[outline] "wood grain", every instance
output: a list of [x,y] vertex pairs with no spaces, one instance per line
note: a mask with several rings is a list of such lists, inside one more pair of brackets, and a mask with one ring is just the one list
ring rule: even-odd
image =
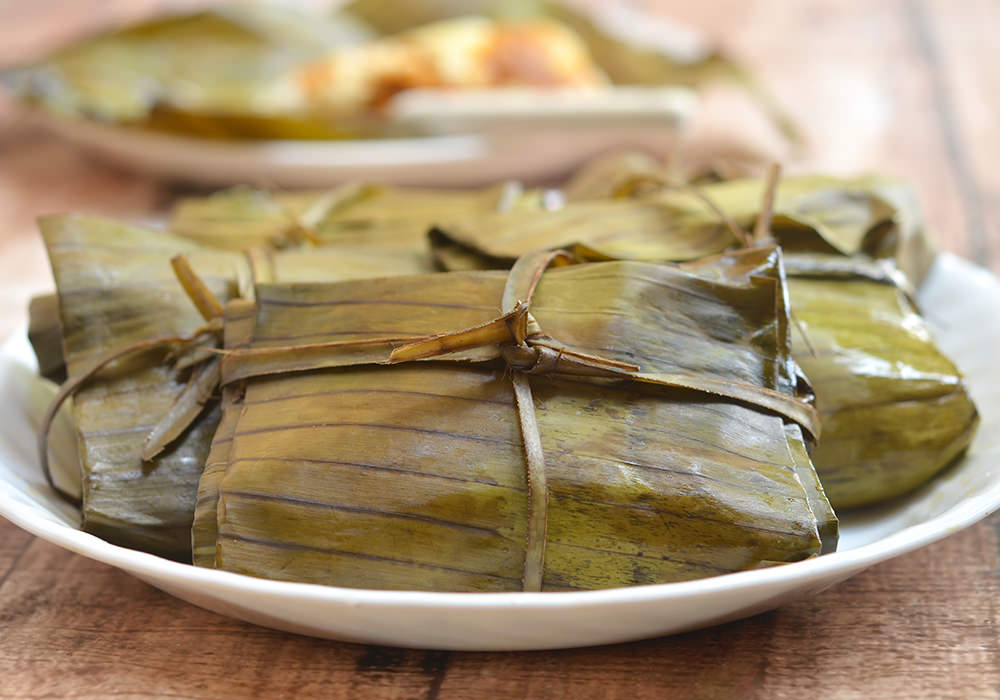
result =
[[[995,698],[1000,691],[996,621],[1000,587],[1000,517],[905,557],[880,565],[822,594],[745,621],[654,641],[587,649],[539,653],[455,653],[391,649],[317,640],[258,628],[188,606],[124,574],[35,539],[0,588],[0,697],[149,697],[215,698],[223,696],[365,698],[417,698],[600,697],[640,700],[676,696],[688,698],[783,698],[818,697]],[[20,531],[0,520],[0,540],[17,539]]]
[[[0,520],[0,698],[219,697],[441,698],[569,697],[646,698],[1000,698],[1000,515],[977,526],[875,568],[812,598],[745,621],[669,638],[603,648],[540,653],[476,654],[400,650],[315,640],[251,626],[189,606],[119,572],[36,539]],[[915,183],[940,246],[1000,269],[1000,130],[1000,47],[995,38],[1000,8],[987,0],[898,0],[867,4],[858,0],[720,0],[707,4],[660,0],[646,5],[716,33],[763,76],[806,133],[808,147],[793,159],[792,169],[844,172],[877,169],[906,176]],[[27,296],[52,285],[32,221],[36,214],[74,209],[140,217],[169,203],[177,187],[111,168],[34,130],[0,102],[0,281],[6,303],[0,306],[0,338],[21,324]],[[0,0],[0,63],[37,55],[70,36],[168,5],[162,0],[131,2],[50,0],[34,3]],[[705,146],[741,133],[744,142],[776,143],[766,124],[742,98],[714,90],[691,142]]]

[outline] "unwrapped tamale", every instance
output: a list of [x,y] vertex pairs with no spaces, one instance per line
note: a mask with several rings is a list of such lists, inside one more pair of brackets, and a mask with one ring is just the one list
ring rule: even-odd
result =
[[837,523],[805,453],[803,430],[818,431],[812,409],[798,397],[779,254],[773,249],[756,249],[680,267],[632,261],[544,267],[561,256],[529,255],[507,272],[479,271],[318,284],[257,285],[256,305],[237,300],[226,307],[223,416],[200,487],[195,528],[195,563],[256,576],[358,587],[460,591],[585,589],[684,580],[805,558],[834,548]]
[[794,140],[798,138],[797,130],[788,116],[765,88],[751,73],[721,47],[713,43],[693,28],[661,14],[647,11],[637,4],[611,2],[582,4],[564,0],[415,0],[403,4],[387,0],[352,0],[343,7],[343,13],[358,18],[377,31],[391,34],[452,17],[467,15],[485,15],[500,19],[551,19],[571,29],[582,41],[595,64],[616,85],[680,85],[699,88],[718,83],[727,83],[741,88],[755,101],[783,135]]
[[[75,215],[44,218],[40,223],[56,280],[64,349],[70,380],[80,377],[97,359],[140,342],[191,334],[205,323],[176,277],[169,261],[182,254],[220,302],[252,291],[254,281],[332,280],[429,271],[426,256],[409,251],[376,250],[360,246],[334,246],[280,250],[255,249],[239,252],[206,248],[180,237],[99,217]],[[144,461],[142,448],[155,427],[162,424],[188,385],[209,359],[191,366],[178,366],[164,347],[123,359],[83,384],[74,397],[74,416],[79,433],[83,490],[83,528],[113,542],[183,560],[190,559],[190,531],[197,485],[219,416],[214,401],[163,451]],[[205,377],[208,392],[213,384]]]

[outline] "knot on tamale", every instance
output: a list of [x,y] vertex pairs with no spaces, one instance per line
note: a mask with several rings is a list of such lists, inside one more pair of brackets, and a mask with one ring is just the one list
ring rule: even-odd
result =
[[554,372],[558,369],[561,352],[545,346],[535,346],[527,345],[521,346],[507,345],[501,347],[501,354],[508,366],[514,369],[530,374],[541,374]]
[[167,357],[175,370],[190,370],[187,382],[166,413],[149,432],[142,446],[141,459],[147,461],[156,456],[194,422],[218,388],[221,377],[219,349],[221,345],[223,326],[223,306],[193,270],[183,254],[171,258],[171,264],[180,284],[206,323],[189,335],[183,336],[174,335],[149,338],[102,355],[87,369],[63,383],[43,417],[39,434],[39,456],[43,473],[51,487],[65,500],[77,506],[81,500],[56,486],[49,467],[48,440],[51,425],[63,403],[106,367],[129,356],[146,351],[168,350]]
[[512,310],[489,322],[455,332],[432,335],[401,346],[393,350],[388,360],[390,364],[433,358],[460,351],[495,345],[510,369],[532,374],[558,373],[585,376],[619,376],[624,372],[638,372],[639,366],[571,350],[543,333],[538,323],[528,311],[530,302],[518,301]]

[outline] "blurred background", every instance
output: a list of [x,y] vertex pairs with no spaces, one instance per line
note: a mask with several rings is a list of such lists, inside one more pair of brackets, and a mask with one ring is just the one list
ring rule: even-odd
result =
[[[994,120],[1000,106],[1000,59],[994,38],[1000,7],[985,0],[906,0],[872,3],[849,0],[803,0],[793,3],[776,0],[719,0],[697,3],[662,0],[631,5],[689,27],[720,46],[760,81],[802,134],[801,148],[789,148],[764,114],[742,92],[721,84],[702,90],[702,104],[684,136],[688,153],[709,163],[719,154],[745,149],[782,160],[791,171],[815,170],[843,174],[874,170],[910,178],[919,193],[929,223],[939,245],[989,265],[1000,256],[1000,177],[992,172],[1000,151]],[[6,94],[0,100],[0,271],[6,303],[0,319],[0,336],[6,336],[22,320],[27,297],[52,285],[33,221],[38,214],[75,210],[132,216],[158,211],[191,186],[129,171],[67,144],[20,113]],[[0,4],[0,65],[9,66],[37,60],[61,46],[94,33],[168,12],[178,12],[213,4],[198,0],[46,0],[29,2],[2,0]]]

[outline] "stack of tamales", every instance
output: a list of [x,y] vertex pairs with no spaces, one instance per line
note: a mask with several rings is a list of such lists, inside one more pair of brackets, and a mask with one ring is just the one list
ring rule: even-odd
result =
[[178,204],[166,233],[87,216],[53,217],[41,222],[57,282],[59,324],[33,318],[33,337],[48,369],[59,364],[50,339],[60,336],[81,449],[83,527],[113,542],[205,566],[264,577],[358,587],[436,590],[572,590],[676,581],[796,561],[835,549],[838,525],[832,509],[884,500],[915,488],[949,463],[969,443],[978,419],[957,370],[936,348],[898,265],[918,282],[931,258],[918,214],[904,185],[882,178],[797,177],[780,181],[742,180],[675,185],[645,159],[623,159],[575,178],[562,195],[506,184],[478,191],[438,191],[349,184],[328,192],[274,193],[238,189]]
[[[912,288],[924,278],[933,257],[912,191],[899,180],[874,176],[846,179],[823,176],[798,176],[780,182],[766,231],[785,251],[794,332],[793,355],[810,379],[823,420],[823,436],[812,456],[831,502],[838,508],[869,504],[904,494],[928,480],[968,446],[978,424],[978,416],[954,364],[940,352],[912,300]],[[767,188],[764,179],[738,179],[702,185],[666,184],[646,159],[617,160],[613,169],[604,168],[604,187],[577,177],[582,195],[555,213],[516,211],[454,220],[438,226],[431,236],[436,258],[448,269],[503,267],[523,252],[540,247],[570,247],[588,259],[689,260],[744,244],[753,237],[746,230],[757,227]]]

